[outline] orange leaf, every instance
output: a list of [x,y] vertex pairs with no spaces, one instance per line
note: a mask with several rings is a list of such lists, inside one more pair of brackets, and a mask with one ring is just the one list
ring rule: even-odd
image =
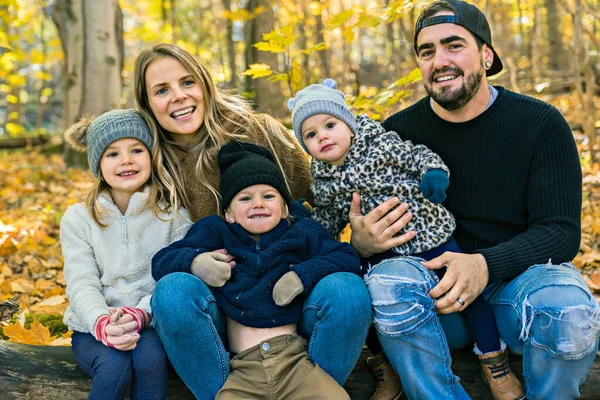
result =
[[34,318],[30,329],[26,329],[17,323],[13,325],[3,328],[4,334],[9,337],[10,342],[42,346],[43,345],[48,345],[58,337],[54,336],[51,336],[48,328],[44,326]]
[[17,250],[16,246],[12,242],[11,238],[7,238],[0,246],[0,256],[5,257],[14,254]]

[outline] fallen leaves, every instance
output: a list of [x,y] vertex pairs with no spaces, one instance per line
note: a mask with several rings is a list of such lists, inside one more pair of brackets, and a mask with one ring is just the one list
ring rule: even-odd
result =
[[48,328],[44,326],[38,321],[35,318],[31,325],[30,329],[25,329],[21,324],[17,323],[3,328],[4,334],[8,336],[10,342],[25,344],[38,345],[38,346],[49,345],[58,337],[54,336],[51,336]]
[[50,330],[34,317],[30,328],[26,330],[24,321],[27,315],[35,316],[56,315],[59,322],[68,305],[62,268],[63,262],[59,238],[59,220],[68,207],[81,199],[81,195],[90,187],[93,179],[88,171],[73,169],[67,170],[61,155],[44,155],[34,151],[26,152],[0,153],[0,201],[2,212],[0,216],[0,301],[12,299],[20,306],[21,314],[9,325],[4,321],[0,327],[4,335],[14,342],[42,345],[69,345],[71,336],[65,333],[60,337],[50,334]]

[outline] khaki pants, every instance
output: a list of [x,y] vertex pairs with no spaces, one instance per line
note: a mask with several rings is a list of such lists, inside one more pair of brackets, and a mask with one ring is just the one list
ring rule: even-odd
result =
[[230,374],[223,387],[217,394],[216,400],[243,399],[266,399],[270,400],[281,399],[332,399],[339,400],[350,398],[342,387],[330,376],[317,365],[311,361],[307,353],[306,341],[298,335],[280,335],[265,341],[235,356],[230,362]]

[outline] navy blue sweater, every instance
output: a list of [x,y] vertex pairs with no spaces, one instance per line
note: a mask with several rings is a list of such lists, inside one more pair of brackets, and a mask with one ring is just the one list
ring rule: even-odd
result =
[[498,95],[495,101],[486,111],[469,121],[460,123],[445,121],[434,113],[428,96],[412,106],[389,117],[383,124],[386,129],[396,131],[403,139],[427,146],[441,157],[451,171],[450,184],[444,204],[456,218],[457,226],[454,236],[461,250],[466,253],[481,253],[485,258],[489,269],[490,283],[511,280],[534,264],[545,263],[550,259],[555,264],[571,260],[577,253],[580,241],[580,216],[582,200],[582,183],[581,168],[573,135],[565,119],[557,109],[541,101],[497,87]]
[[346,272],[359,273],[360,263],[357,255],[349,244],[336,241],[320,224],[308,218],[302,219],[290,226],[286,220],[282,220],[274,229],[262,235],[258,242],[251,238],[239,224],[229,224],[218,216],[214,215],[201,219],[195,223],[185,237],[158,252],[152,259],[152,275],[157,281],[166,275],[175,272],[190,272],[193,259],[199,254],[225,248],[235,259],[236,265],[232,270],[231,277],[222,288],[212,288],[219,307],[232,319],[246,326],[261,328],[270,328],[298,322],[301,316],[303,301],[300,295],[287,306],[281,307],[276,305],[272,297],[272,291],[275,284],[287,271],[297,272],[307,294],[323,277],[336,272]]

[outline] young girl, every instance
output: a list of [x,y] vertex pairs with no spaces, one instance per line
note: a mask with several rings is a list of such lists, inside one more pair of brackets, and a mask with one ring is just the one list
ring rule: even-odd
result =
[[151,258],[158,250],[183,237],[191,225],[188,214],[181,206],[186,200],[172,184],[177,174],[153,163],[153,137],[138,112],[131,110],[115,110],[107,112],[94,120],[84,118],[66,131],[65,138],[74,148],[81,150],[87,148],[89,165],[96,181],[84,202],[71,205],[62,218],[60,235],[64,261],[64,272],[70,306],[65,312],[64,321],[73,332],[72,347],[77,363],[93,379],[89,399],[123,399],[128,385],[132,382],[131,399],[167,398],[167,356],[156,332],[151,326],[150,300],[155,284],[151,274]]

